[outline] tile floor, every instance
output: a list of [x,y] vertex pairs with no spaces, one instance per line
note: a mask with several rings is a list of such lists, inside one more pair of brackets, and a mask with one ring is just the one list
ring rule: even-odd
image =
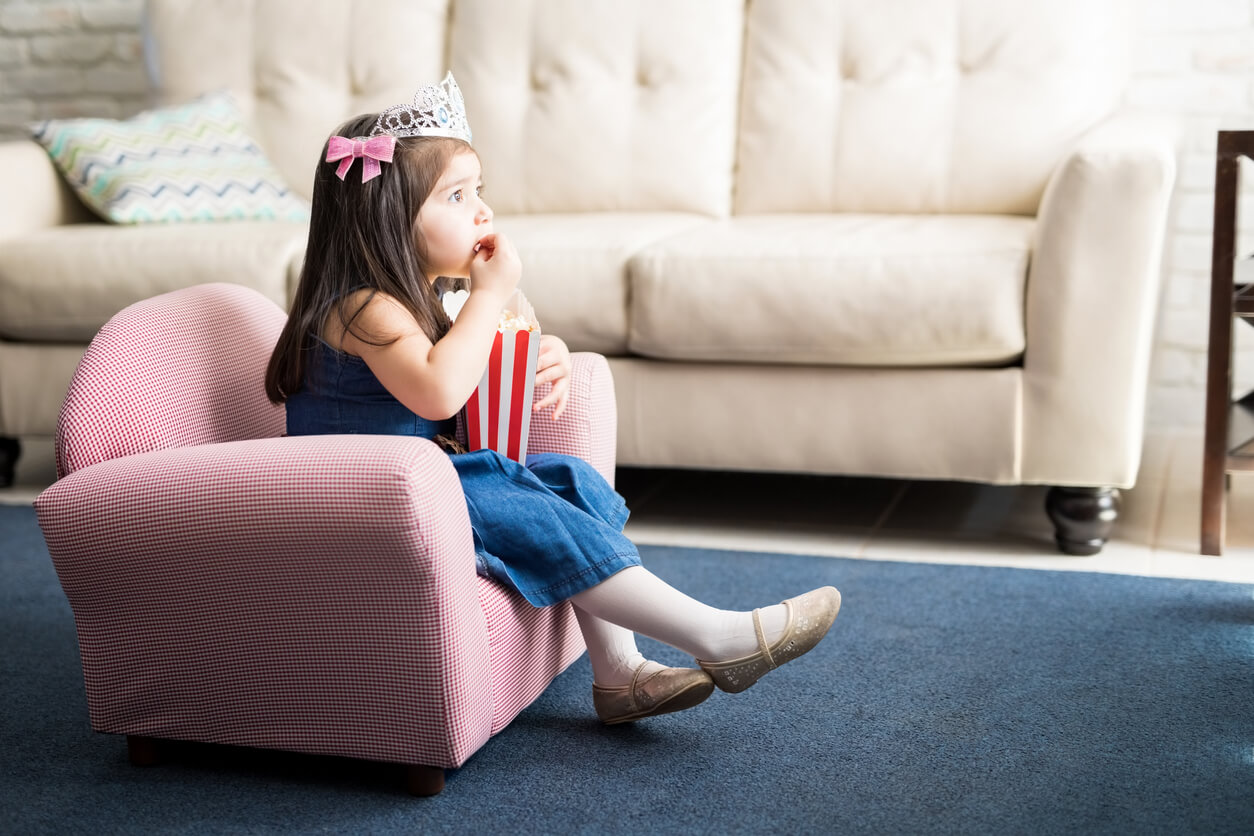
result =
[[[1234,474],[1229,498],[1227,539],[1224,557],[1201,556],[1198,551],[1202,436],[1187,432],[1158,432],[1147,435],[1137,487],[1123,492],[1121,514],[1112,539],[1098,556],[1080,557],[1060,555],[1054,547],[1052,526],[1044,513],[1045,488],[835,477],[664,470],[620,469],[618,485],[633,512],[626,531],[638,543],[676,545],[906,561],[957,563],[1195,578],[1254,583],[1254,475]],[[55,475],[50,444],[27,443],[14,487],[0,490],[0,503],[29,503]]]

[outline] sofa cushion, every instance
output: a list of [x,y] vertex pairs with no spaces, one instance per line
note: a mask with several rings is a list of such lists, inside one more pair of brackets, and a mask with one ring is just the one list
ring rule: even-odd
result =
[[628,357],[609,359],[618,405],[617,462],[623,466],[659,468],[675,467],[882,476],[902,478],[977,480],[998,483],[1019,482],[1020,407],[1024,375],[1022,369],[831,368],[818,366],[664,362]]
[[1079,135],[1117,107],[1128,71],[1131,34],[1137,29],[1126,0],[1054,0],[1047,2],[992,0],[899,0],[885,4],[861,0],[794,0],[749,3],[739,139],[735,212],[945,212],[1034,214],[1050,173]]
[[33,135],[45,148],[83,202],[107,220],[125,224],[164,222],[262,220],[309,221],[309,206],[305,199],[293,194],[245,128],[242,116],[231,95],[218,92],[175,107],[146,111],[124,121],[94,118],[45,121],[34,127]]
[[630,349],[638,354],[668,359],[875,366],[941,366],[1008,363],[1024,351],[1024,293],[1034,220],[1007,216],[768,215],[739,217],[711,223],[643,248],[630,261]]
[[625,354],[627,347],[627,261],[634,252],[653,242],[713,221],[700,215],[672,213],[583,213],[579,214],[496,216],[495,227],[514,241],[523,265],[522,287],[535,308],[543,331],[562,337],[572,351],[593,351],[608,355]]
[[174,225],[117,226],[104,224],[79,224],[44,229],[2,242],[0,252],[0,337],[19,340],[87,342],[114,313],[134,302],[175,289],[207,282],[228,281],[254,288],[286,309],[286,284],[289,265],[304,250],[308,226],[294,223],[239,222]]

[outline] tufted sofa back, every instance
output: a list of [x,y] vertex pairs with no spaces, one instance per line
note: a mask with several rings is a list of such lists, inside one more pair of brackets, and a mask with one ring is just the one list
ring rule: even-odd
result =
[[416,80],[439,80],[446,66],[445,47],[449,0],[151,0],[145,6],[145,49],[150,77],[163,104],[182,103],[209,91],[231,90],[250,118],[256,137],[294,191],[309,197],[319,149],[335,127],[355,114],[379,110],[412,98]]
[[735,212],[889,212],[1034,214],[1050,171],[1076,137],[1115,110],[1126,80],[1133,23],[1125,0],[820,0],[756,0],[749,4],[740,125]]
[[463,88],[493,207],[499,213],[610,211],[685,211],[711,214],[774,212],[909,212],[1034,213],[1049,172],[1074,138],[1115,109],[1126,77],[1132,23],[1125,0],[451,0],[150,0],[147,16],[149,66],[163,102],[181,102],[213,89],[232,89],[248,110],[260,141],[295,190],[308,195],[321,142],[347,117],[409,100],[418,85],[437,81],[451,67]]

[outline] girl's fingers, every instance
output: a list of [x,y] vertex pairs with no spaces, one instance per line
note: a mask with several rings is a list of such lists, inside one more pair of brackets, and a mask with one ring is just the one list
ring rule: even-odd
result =
[[539,370],[536,375],[535,382],[537,383],[554,382],[566,376],[567,372],[558,365],[554,365]]
[[554,419],[558,418],[564,410],[568,397],[569,385],[567,379],[562,379],[553,385],[552,389],[548,395],[533,406],[533,411],[538,412],[548,406],[556,404],[556,408],[553,415]]
[[546,367],[558,365],[570,368],[570,363],[566,357],[560,351],[555,348],[547,347],[542,347],[538,355],[538,367]]
[[489,234],[480,239],[475,245],[474,250],[476,260],[489,261],[495,252],[496,246],[495,234]]
[[553,383],[552,387],[548,395],[535,403],[533,410],[538,412],[549,406],[556,406],[552,416],[555,420],[562,414],[567,403],[571,370],[571,364],[568,353],[562,350],[564,343],[545,334],[541,339],[541,345],[537,362],[536,384]]
[[554,410],[552,414],[552,420],[556,420],[560,418],[567,404],[569,387],[568,379],[564,379],[553,386],[554,390],[559,392]]
[[569,376],[571,369],[560,357],[556,359],[546,357],[543,352],[538,356],[536,382],[546,382]]
[[565,358],[564,343],[558,338],[549,334],[543,334],[540,339],[540,358],[556,356],[558,359],[553,362],[562,362]]

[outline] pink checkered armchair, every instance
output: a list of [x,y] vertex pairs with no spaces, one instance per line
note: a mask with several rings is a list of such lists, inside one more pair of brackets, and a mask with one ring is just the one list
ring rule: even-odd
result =
[[[284,410],[265,399],[264,370],[286,314],[256,291],[230,284],[206,284],[158,296],[123,309],[100,330],[77,368],[60,415],[56,447],[58,480],[35,500],[38,519],[76,623],[91,723],[96,731],[127,735],[132,762],[154,762],[159,741],[172,739],[335,755],[406,764],[410,791],[427,796],[443,789],[445,768],[457,768],[532,701],[584,650],[572,609],[566,604],[536,610],[515,593],[476,575],[470,526],[458,479],[445,453],[425,439],[387,436],[284,436]],[[576,353],[570,406],[560,423],[541,416],[533,423],[529,452],[556,451],[582,456],[612,479],[616,428],[613,386],[604,357]]]

